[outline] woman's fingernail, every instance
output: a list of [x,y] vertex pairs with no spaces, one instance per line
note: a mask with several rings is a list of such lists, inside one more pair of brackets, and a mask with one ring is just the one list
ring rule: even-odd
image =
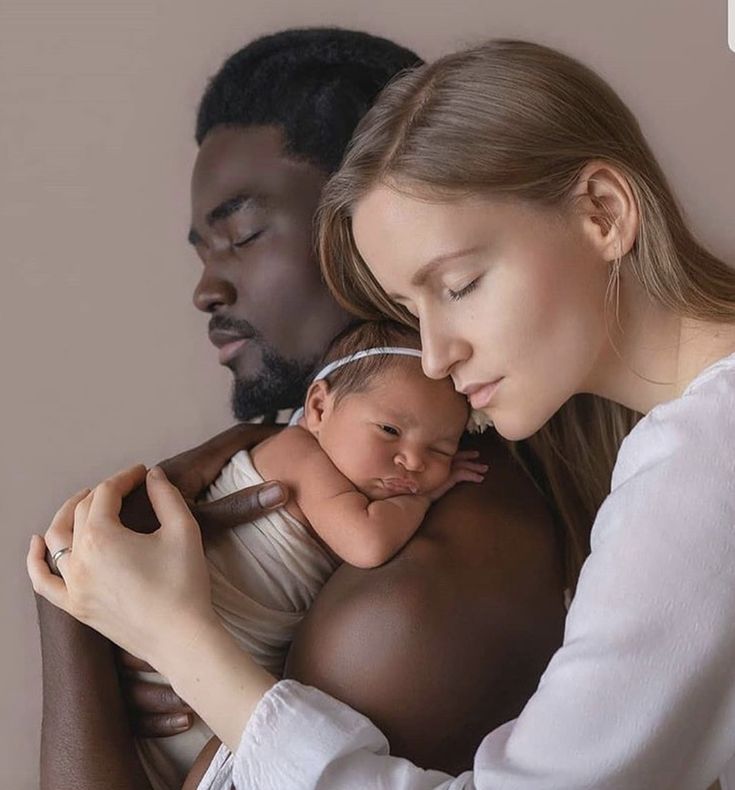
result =
[[274,508],[285,504],[287,497],[286,492],[283,487],[278,482],[265,486],[258,491],[258,501],[261,507],[266,508]]
[[152,477],[156,479],[163,479],[163,472],[159,466],[155,466],[148,470],[148,474]]
[[172,716],[171,722],[172,728],[179,730],[186,729],[190,726],[189,716],[184,714]]

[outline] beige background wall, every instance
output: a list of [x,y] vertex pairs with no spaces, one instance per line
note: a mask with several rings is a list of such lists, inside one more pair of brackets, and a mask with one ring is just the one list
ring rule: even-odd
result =
[[219,367],[205,332],[205,319],[189,304],[199,265],[186,243],[189,168],[195,152],[192,136],[194,109],[205,79],[228,53],[255,35],[292,25],[339,24],[391,36],[429,56],[493,35],[528,37],[562,47],[601,70],[637,112],[701,237],[723,255],[735,260],[735,164],[735,55],[727,47],[726,0],[369,0],[323,0],[299,3],[280,0],[85,0],[0,0],[0,242],[3,257],[0,313],[2,353],[2,467],[0,477],[2,648],[0,747],[0,787],[35,788],[40,708],[40,676],[33,601],[22,563],[31,531],[43,531],[56,507],[68,494],[137,459],[148,463],[201,440],[228,424],[229,373]]

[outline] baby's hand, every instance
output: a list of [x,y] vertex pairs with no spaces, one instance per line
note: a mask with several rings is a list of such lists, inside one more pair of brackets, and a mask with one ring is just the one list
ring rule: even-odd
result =
[[446,493],[458,483],[464,481],[482,483],[489,465],[473,460],[479,456],[479,452],[475,450],[457,451],[452,460],[449,476],[445,482],[425,495],[433,502]]

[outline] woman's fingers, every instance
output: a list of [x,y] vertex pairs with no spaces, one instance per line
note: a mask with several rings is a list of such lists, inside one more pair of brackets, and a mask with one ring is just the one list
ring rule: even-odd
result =
[[90,490],[86,487],[65,501],[55,514],[49,527],[45,534],[45,541],[49,551],[52,554],[61,548],[72,546],[72,539],[76,508],[84,499],[90,496]]
[[30,545],[26,560],[27,569],[34,591],[59,608],[66,610],[67,593],[65,584],[62,578],[53,574],[45,558],[46,550],[46,545],[41,537],[37,535],[32,535]]
[[119,514],[123,498],[141,484],[145,478],[146,468],[141,464],[136,464],[108,478],[98,485],[94,490],[88,516],[90,520],[103,523],[111,520],[115,523],[119,522]]
[[248,487],[213,502],[198,504],[195,509],[195,516],[202,530],[209,530],[230,528],[252,521],[269,511],[283,506],[288,500],[289,492],[287,487],[275,480],[264,484]]
[[157,466],[148,471],[146,478],[146,483],[148,495],[155,513],[163,528],[173,526],[182,526],[194,520],[188,505],[180,491],[170,482],[161,468]]

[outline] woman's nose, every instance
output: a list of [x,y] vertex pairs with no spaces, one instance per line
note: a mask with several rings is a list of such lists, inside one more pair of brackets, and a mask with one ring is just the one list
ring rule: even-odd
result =
[[200,279],[193,293],[193,303],[196,308],[207,313],[214,313],[219,307],[229,306],[235,303],[237,299],[237,292],[233,284],[223,276],[216,265],[206,263]]
[[429,316],[420,316],[420,330],[422,350],[422,367],[426,376],[433,379],[443,379],[449,375],[452,367],[458,360],[458,345],[449,335],[447,328],[439,325]]

